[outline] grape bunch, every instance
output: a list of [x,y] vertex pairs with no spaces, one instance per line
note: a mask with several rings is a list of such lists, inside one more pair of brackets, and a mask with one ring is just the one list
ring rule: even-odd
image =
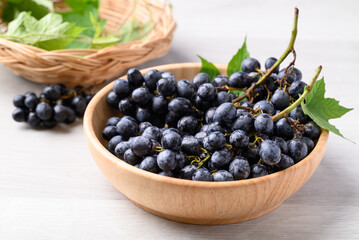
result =
[[81,86],[78,86],[71,89],[62,84],[57,84],[51,85],[45,87],[42,93],[38,96],[33,92],[28,92],[23,95],[18,95],[13,98],[13,103],[16,108],[12,114],[13,119],[18,122],[27,122],[31,127],[38,128],[42,127],[45,128],[54,128],[59,123],[71,124],[75,121],[77,117],[83,117],[86,108],[93,95],[85,92],[85,88]]
[[[199,73],[190,81],[185,79],[177,81],[171,73],[152,69],[143,76],[136,68],[129,69],[126,79],[116,79],[113,85],[113,89],[107,96],[107,102],[113,108],[118,109],[118,115],[109,118],[103,131],[103,138],[108,141],[107,149],[120,159],[141,169],[165,176],[198,181],[229,181],[260,177],[285,169],[299,162],[311,152],[321,132],[320,128],[304,113],[299,105],[288,115],[274,122],[272,117],[292,104],[303,92],[306,85],[302,80],[301,70],[293,67],[288,67],[279,71],[279,67],[272,73],[263,85],[258,85],[251,94],[240,102],[236,102],[238,91],[244,91],[256,83],[265,71],[260,70],[260,64],[255,58],[248,58],[242,61],[242,72],[236,72],[228,77],[221,75],[215,77],[212,81],[206,73]],[[270,57],[265,63],[266,70],[272,67],[277,60]]]

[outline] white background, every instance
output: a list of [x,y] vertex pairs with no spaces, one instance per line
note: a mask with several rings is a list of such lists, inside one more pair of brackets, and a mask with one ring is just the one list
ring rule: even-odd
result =
[[[322,163],[308,183],[278,209],[257,219],[241,223],[222,226],[199,226],[177,223],[156,217],[136,207],[107,182],[92,160],[84,139],[81,120],[69,128],[58,127],[53,130],[34,131],[23,124],[15,123],[11,118],[13,96],[31,90],[39,93],[43,87],[16,76],[0,65],[0,222],[0,239],[180,239],[261,239],[266,238],[289,239],[359,239],[359,173],[358,146],[332,134]],[[237,0],[205,1],[173,0],[174,14],[178,24],[171,50],[167,56],[144,64],[140,68],[176,62],[198,61],[196,53],[216,63],[227,63],[241,45],[246,34],[249,52],[263,63],[270,56],[278,57],[286,47],[290,36],[294,5],[300,8],[299,32],[296,46],[298,67],[302,70],[304,80],[308,80],[318,65],[322,64],[327,86],[327,95],[339,99],[344,106],[357,108],[342,119],[333,121],[346,137],[359,143],[359,106],[358,102],[359,72],[359,2],[355,0],[316,0],[289,1],[283,0]]]

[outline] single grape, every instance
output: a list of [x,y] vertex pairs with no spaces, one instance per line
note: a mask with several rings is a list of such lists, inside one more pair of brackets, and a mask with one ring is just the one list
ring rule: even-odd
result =
[[155,126],[149,126],[151,127],[147,127],[142,134],[142,136],[147,138],[150,139],[157,140],[155,141],[160,142],[162,137],[162,134],[159,128]]
[[289,95],[295,99],[298,99],[300,94],[301,95],[304,91],[304,88],[308,85],[305,82],[301,81],[295,81],[295,83],[294,81],[290,87],[289,87],[288,91]]
[[198,95],[195,97],[194,104],[197,109],[205,111],[212,107],[213,107],[213,101],[206,101],[201,98]]
[[153,125],[149,122],[141,122],[138,127],[138,131],[140,135],[142,135],[146,128],[150,127],[151,126]]
[[76,96],[72,99],[71,103],[71,107],[75,112],[78,117],[83,117],[85,110],[87,106],[87,102],[85,98],[81,96]]
[[42,121],[37,117],[36,113],[32,112],[30,112],[27,119],[27,122],[30,126],[35,127],[39,127]]
[[248,72],[248,77],[250,81],[249,80],[251,86],[252,82],[253,83],[259,82],[258,81],[260,77],[260,74],[257,72],[250,72],[249,74]]
[[157,163],[160,169],[161,169],[164,171],[170,171],[175,169],[177,165],[176,159],[176,155],[173,151],[166,149],[165,149],[157,155]]
[[242,88],[249,87],[251,82],[250,78],[248,77],[247,73],[243,72],[236,72],[232,74],[229,79],[228,84],[231,87],[238,88]]
[[267,96],[267,91],[264,86],[265,85],[260,85],[256,87],[253,91],[254,102],[257,102],[266,98]]
[[293,159],[287,155],[283,154],[281,154],[281,159],[279,163],[274,166],[280,170],[283,170],[289,168],[289,167],[294,165],[295,163]]
[[289,117],[295,120],[297,120],[301,123],[303,124],[307,122],[307,115],[305,115],[301,107],[302,106],[299,106],[297,107],[293,110],[290,112]]
[[106,125],[107,126],[116,126],[116,124],[122,119],[119,117],[112,117],[108,119]]
[[192,82],[194,83],[197,88],[198,89],[202,84],[206,83],[210,83],[210,76],[209,78],[208,74],[204,73],[200,73],[198,74],[194,77]]
[[64,122],[67,118],[68,114],[67,107],[66,107],[62,105],[55,105],[53,109],[54,111],[54,120],[55,120],[59,123]]
[[124,136],[122,137],[128,138],[136,135],[136,131],[138,126],[137,125],[137,124],[127,119],[123,118],[117,123],[116,127],[118,134]]
[[256,72],[257,69],[260,69],[260,65],[259,61],[253,58],[249,58],[251,57],[244,59],[241,64],[241,67],[244,72],[248,73],[252,72]]
[[215,121],[220,123],[221,124],[232,124],[236,117],[236,110],[235,106],[231,103],[226,102],[217,107],[217,108],[214,115],[214,119]]
[[231,173],[225,170],[220,170],[215,173],[214,173],[213,177],[213,181],[217,182],[228,181],[233,181],[234,179]]
[[53,114],[53,109],[50,104],[49,104],[45,102],[40,102],[36,107],[35,112],[38,117],[42,120],[50,120],[52,118]]
[[[296,68],[290,67],[287,71],[287,82],[290,83],[294,82],[295,81],[300,81],[302,78],[302,74],[300,70]],[[278,73],[278,77],[281,79],[283,78],[285,71],[285,69],[283,69]]]
[[226,148],[224,148],[220,150],[214,152],[211,158],[211,160],[215,168],[220,169],[228,166],[229,164],[232,160],[232,152]]
[[217,96],[217,91],[215,87],[212,84],[208,83],[203,83],[198,89],[197,93],[200,98],[205,101],[210,101],[214,100]]
[[141,123],[142,122],[150,121],[151,115],[150,111],[148,110],[150,109],[138,107],[136,110],[136,120]]
[[136,88],[132,93],[132,98],[139,106],[143,107],[147,105],[151,99],[151,95],[149,91],[145,88]]
[[118,105],[119,110],[125,115],[129,115],[132,116],[134,115],[136,110],[136,106],[135,101],[131,98],[125,98],[121,100]]
[[135,165],[141,162],[142,158],[136,155],[135,155],[131,149],[127,149],[124,154],[124,161],[130,164],[131,165]]
[[30,94],[26,96],[24,101],[24,105],[31,111],[35,111],[36,108],[39,103],[39,99],[35,96],[37,95]]
[[222,75],[219,75],[215,77],[212,81],[212,85],[215,87],[222,87],[228,85],[228,79],[227,77]]
[[305,144],[307,145],[308,153],[309,153],[313,150],[315,145],[312,139],[311,139],[307,137],[303,137],[302,139]]
[[248,146],[249,142],[249,138],[244,131],[240,130],[236,130],[234,131],[233,131],[229,139],[230,144],[234,147],[237,148],[243,148],[247,146]]
[[163,148],[165,149],[169,149],[174,151],[178,151],[180,148],[182,143],[182,139],[180,135],[178,133],[174,132],[170,132],[162,136],[161,143]]
[[128,70],[127,74],[127,78],[129,83],[131,87],[136,88],[137,88],[143,85],[144,79],[142,75],[137,69],[133,68],[132,68]]
[[[265,62],[265,66],[266,70],[270,69],[277,61],[277,59],[273,57],[268,58]],[[279,71],[279,65],[274,69],[273,73],[278,73]]]
[[295,131],[295,130],[287,120],[286,118],[280,118],[275,124],[275,133],[276,135],[285,139],[290,139],[294,137]]
[[162,134],[163,135],[165,135],[169,133],[174,133],[172,132],[179,134],[180,134],[180,131],[176,128],[164,128]]
[[217,132],[213,132],[208,135],[208,136],[204,138],[203,143],[204,148],[209,151],[213,152],[214,151],[219,150],[223,148],[226,141],[224,134],[218,131]]
[[113,91],[115,92],[119,99],[122,99],[128,97],[131,91],[131,89],[129,81],[126,79],[118,79],[114,81],[113,87]]
[[18,95],[14,97],[13,100],[13,105],[16,107],[23,107],[25,106],[24,102],[26,97],[23,95]]
[[61,90],[57,87],[55,87],[52,85],[45,87],[43,91],[44,94],[46,98],[47,99],[51,101],[58,101],[56,100],[60,99],[61,95]]
[[155,95],[151,100],[151,102],[152,112],[158,114],[163,114],[167,113],[168,109],[168,100],[164,97],[160,95]]
[[177,97],[175,98],[169,102],[168,106],[168,110],[173,113],[177,116],[179,117],[182,116],[187,115],[191,112],[192,108],[192,104],[191,103],[188,99],[181,97]]
[[63,122],[66,124],[70,124],[74,122],[75,122],[76,118],[76,116],[75,112],[72,108],[68,107],[66,107],[67,115],[67,117],[65,121]]
[[189,100],[193,100],[196,95],[196,89],[197,91],[195,84],[191,82],[188,80],[184,79],[177,82],[177,92],[179,97],[183,97],[189,99]]
[[281,158],[281,151],[280,149],[274,141],[270,140],[266,140],[261,143],[259,151],[259,156],[261,157],[265,164],[273,166],[274,165],[278,164]]
[[217,99],[215,101],[215,106],[218,106],[226,102],[231,102],[232,100],[230,94],[226,93],[228,92],[222,91],[217,94]]
[[193,173],[198,169],[193,165],[188,165],[184,167],[179,171],[179,178],[182,179],[186,179],[191,180],[193,175]]
[[288,94],[280,89],[277,89],[274,93],[271,99],[271,101],[276,109],[281,110],[283,110],[289,106],[289,98]]
[[261,177],[269,174],[268,173],[267,167],[261,164],[254,164],[253,166],[252,164],[251,171],[251,177],[254,178]]
[[237,130],[241,130],[248,134],[254,129],[254,119],[253,115],[249,113],[245,113],[245,114],[237,118],[232,125],[232,129],[233,131]]
[[274,124],[272,119],[270,115],[266,113],[262,113],[255,118],[254,125],[256,131],[260,133],[265,134],[271,135],[273,132]]
[[207,133],[210,134],[210,133],[220,131],[218,132],[225,133],[226,131],[226,130],[222,125],[217,122],[212,122],[214,123],[209,124],[207,129]]
[[193,136],[187,135],[182,138],[181,149],[182,151],[188,155],[200,155],[201,151],[201,145],[199,141]]
[[157,173],[159,170],[159,168],[157,164],[157,160],[156,156],[146,156],[141,162],[139,166],[140,169],[154,173]]
[[167,96],[171,96],[175,94],[177,90],[176,82],[174,79],[170,78],[161,78],[157,83],[157,90],[160,95],[167,97]]
[[296,163],[298,162],[307,156],[308,152],[308,149],[306,144],[302,140],[298,139],[291,139],[288,145],[288,150],[289,155]]
[[260,110],[264,113],[269,113],[267,114],[274,115],[275,113],[275,109],[273,105],[270,101],[262,100],[258,102],[254,105],[253,109],[256,110]]
[[26,122],[27,120],[28,115],[27,111],[23,108],[18,107],[18,108],[15,109],[12,114],[13,119],[18,122]]
[[235,180],[239,180],[246,179],[248,178],[250,174],[251,168],[247,159],[243,157],[235,157],[229,166],[229,172],[231,173]]
[[102,134],[104,139],[108,141],[114,137],[115,136],[120,134],[117,131],[117,130],[116,126],[106,126],[103,130]]
[[216,112],[217,107],[213,107],[209,109],[208,109],[205,115],[205,122],[208,124],[213,123],[215,121],[214,118],[215,110]]
[[198,120],[193,116],[185,116],[180,119],[177,124],[177,127],[181,133],[186,134],[192,135],[196,133],[199,125]]
[[273,73],[273,74],[270,75],[266,80],[265,84],[270,91],[273,92],[274,92],[279,88],[280,84],[279,80],[277,75]]
[[208,171],[210,170],[203,168],[199,168],[201,169],[198,169],[194,172],[192,176],[192,180],[197,181],[213,181],[213,179],[212,174]]
[[176,169],[179,169],[177,170],[184,168],[187,163],[186,155],[184,153],[180,152],[176,152],[175,155],[176,153],[176,160],[177,164]]
[[313,140],[315,140],[319,138],[321,131],[318,125],[317,124],[313,122],[308,122],[310,123],[305,124],[305,129],[304,136],[311,138]]
[[[208,136],[207,132],[205,131],[201,131],[199,132],[195,135],[195,138],[203,145],[204,138]],[[206,126],[208,126],[207,124]]]
[[130,144],[131,142],[131,149],[132,151],[136,156],[143,157],[151,154],[153,150],[153,146],[151,141],[147,138],[142,136],[139,136],[132,138]]
[[[112,91],[108,93],[107,98],[107,102],[112,108],[117,109],[118,109],[118,106],[120,101],[120,97],[113,91]],[[62,104],[65,105],[69,105],[63,100]]]

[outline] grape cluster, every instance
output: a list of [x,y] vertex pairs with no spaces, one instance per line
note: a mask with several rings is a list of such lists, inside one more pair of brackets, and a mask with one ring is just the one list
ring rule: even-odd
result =
[[85,88],[81,86],[78,86],[72,89],[67,88],[65,85],[59,84],[51,85],[45,87],[42,93],[38,96],[33,92],[28,92],[23,95],[18,95],[13,98],[13,103],[16,108],[12,114],[13,119],[18,122],[27,122],[32,127],[36,127],[53,128],[59,123],[71,124],[75,121],[77,117],[83,117],[86,108],[93,95],[85,92]]
[[[143,76],[136,68],[129,69],[126,79],[119,79],[114,82],[113,89],[107,96],[108,105],[119,110],[118,115],[109,118],[103,132],[104,139],[108,141],[108,150],[122,160],[141,169],[166,176],[199,181],[229,181],[260,177],[288,168],[306,157],[313,149],[321,131],[319,127],[304,114],[300,106],[294,109],[289,115],[274,122],[272,116],[286,108],[302,94],[306,84],[301,81],[302,73],[296,68],[287,68],[279,71],[279,67],[272,73],[263,85],[258,85],[250,96],[236,104],[236,96],[233,90],[245,90],[257,82],[264,71],[260,71],[260,64],[255,58],[247,58],[242,63],[243,72],[234,73],[228,77],[220,75],[211,80],[206,73],[199,73],[191,81],[184,79],[179,81],[170,73],[152,69]],[[276,62],[276,58],[269,58],[265,63],[265,68],[269,69]]]

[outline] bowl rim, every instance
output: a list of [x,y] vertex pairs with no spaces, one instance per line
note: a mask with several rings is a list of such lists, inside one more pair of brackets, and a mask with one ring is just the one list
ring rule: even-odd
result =
[[[168,184],[192,187],[209,188],[227,188],[238,187],[271,181],[271,179],[282,177],[282,176],[293,172],[305,165],[310,163],[314,156],[321,153],[323,145],[324,147],[328,141],[329,133],[327,130],[323,129],[317,143],[311,153],[299,162],[288,168],[262,177],[240,180],[220,182],[192,181],[194,180],[181,179],[164,176],[140,169],[125,162],[111,153],[104,147],[96,136],[92,123],[94,113],[94,109],[98,104],[98,103],[103,96],[112,90],[113,81],[101,89],[92,99],[86,109],[83,121],[83,129],[87,138],[96,149],[99,152],[108,160],[112,162],[117,168],[121,168],[148,180],[167,183]],[[152,69],[161,69],[166,68],[179,69],[193,67],[201,68],[201,63],[185,62],[187,63],[180,63],[160,65],[140,70],[142,73]],[[228,66],[224,64],[215,64],[215,66],[224,69]],[[121,78],[126,78],[126,76],[122,76]]]

